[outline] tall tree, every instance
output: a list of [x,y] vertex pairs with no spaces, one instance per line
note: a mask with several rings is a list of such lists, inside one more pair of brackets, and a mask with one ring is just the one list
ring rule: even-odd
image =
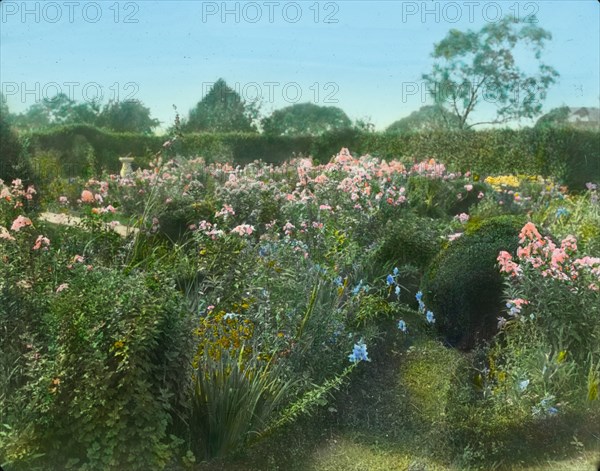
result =
[[437,105],[427,105],[422,107],[418,110],[413,112],[408,116],[392,123],[386,130],[387,132],[398,133],[403,133],[415,131],[450,130],[455,130],[460,128],[460,119],[454,114],[442,107]]
[[160,123],[157,119],[152,119],[150,110],[137,100],[128,100],[126,101],[111,101],[104,106],[98,116],[97,125],[117,132],[129,132],[150,134]]
[[258,116],[258,105],[252,102],[247,104],[238,93],[227,85],[224,79],[220,78],[213,85],[206,95],[190,112],[188,117],[182,125],[182,129],[187,132],[257,132],[255,122]]
[[268,117],[262,119],[262,126],[265,134],[272,135],[311,135],[315,136],[320,135],[326,132],[348,128],[352,127],[352,122],[343,110],[339,108],[331,106],[321,106],[311,103],[299,103],[275,111]]
[[[432,72],[422,75],[437,104],[446,107],[459,118],[461,130],[482,124],[499,124],[515,119],[535,117],[541,113],[542,102],[546,97],[546,91],[558,76],[557,71],[540,60],[545,41],[551,39],[551,33],[532,23],[507,17],[498,22],[486,25],[479,32],[451,30],[443,40],[435,45],[432,55],[435,60]],[[467,121],[473,111],[483,100],[497,107],[495,117],[488,120],[472,123]],[[514,52],[520,53],[528,49],[533,53],[533,57],[527,61],[528,68],[537,64],[537,73],[526,73],[517,66]]]

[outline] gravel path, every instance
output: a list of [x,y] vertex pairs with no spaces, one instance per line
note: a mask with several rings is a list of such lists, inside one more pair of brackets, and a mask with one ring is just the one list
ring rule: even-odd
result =
[[[48,212],[40,213],[40,219],[49,222],[53,224],[58,224],[71,226],[75,226],[80,225],[81,221],[80,217],[65,214],[61,214]],[[111,229],[123,237],[125,237],[132,233],[137,233],[139,229],[120,224]],[[110,229],[110,225],[106,224],[106,227]]]

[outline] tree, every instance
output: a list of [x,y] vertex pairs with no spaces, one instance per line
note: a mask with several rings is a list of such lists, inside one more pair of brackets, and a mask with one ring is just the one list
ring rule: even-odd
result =
[[408,116],[392,123],[386,130],[386,132],[401,133],[420,131],[447,130],[455,130],[460,128],[460,121],[458,117],[441,106],[435,105],[422,106],[419,110],[413,112]]
[[13,179],[20,178],[26,181],[30,181],[31,177],[31,169],[27,161],[24,159],[22,145],[18,135],[11,127],[7,116],[8,107],[3,106],[0,115],[0,179],[10,184]]
[[262,119],[262,126],[265,134],[272,135],[308,135],[317,136],[327,132],[344,129],[352,127],[352,122],[343,110],[339,108],[331,106],[321,106],[310,103],[301,103],[292,105],[275,111],[268,117]]
[[224,79],[220,78],[213,85],[209,91],[197,105],[190,111],[188,119],[182,125],[182,130],[188,132],[257,132],[255,122],[258,116],[258,105],[254,103],[246,103],[237,92],[228,86]]
[[104,106],[98,116],[97,125],[116,132],[128,132],[149,134],[161,123],[156,119],[151,118],[150,110],[137,100],[128,100],[126,101],[111,101]]
[[2,119],[7,122],[12,122],[13,116],[10,112],[7,101],[5,96],[0,91],[0,119]]
[[[542,102],[545,98],[547,89],[558,76],[556,70],[540,61],[541,54],[545,41],[551,39],[551,33],[533,24],[508,17],[498,22],[486,25],[479,32],[451,30],[443,40],[435,45],[432,55],[436,61],[431,72],[422,76],[437,105],[446,107],[459,118],[461,130],[482,124],[499,124],[515,119],[535,117],[541,113]],[[482,100],[493,104],[497,107],[495,119],[467,124],[467,119]],[[533,58],[528,62],[528,66],[537,64],[537,74],[527,74],[518,67],[513,53],[517,50],[517,45],[533,51]]]
[[88,103],[90,102],[76,103],[63,93],[59,93],[52,98],[47,98],[30,106],[25,112],[13,117],[14,124],[18,128],[31,130],[42,129],[58,125],[75,124],[88,124],[95,125],[98,117],[99,110],[99,106],[96,102]]

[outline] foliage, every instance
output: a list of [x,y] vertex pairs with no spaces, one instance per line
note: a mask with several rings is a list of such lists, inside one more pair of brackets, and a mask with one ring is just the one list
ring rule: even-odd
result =
[[129,100],[125,101],[112,101],[106,104],[99,113],[96,120],[96,125],[102,128],[108,129],[114,132],[126,132],[146,134],[151,134],[153,130],[160,124],[158,120],[151,118],[149,108],[145,107],[142,103],[136,100]]
[[[508,17],[497,22],[489,23],[477,32],[471,31],[463,32],[452,29],[445,38],[434,46],[433,58],[437,60],[431,72],[422,76],[435,98],[436,105],[447,107],[459,120],[459,129],[467,129],[479,124],[489,123],[494,124],[506,122],[513,119],[530,118],[540,113],[547,89],[559,75],[553,68],[540,61],[541,54],[545,41],[551,39],[551,33],[534,24]],[[530,46],[534,56],[527,63],[539,62],[537,74],[528,75],[517,66],[515,59],[515,51],[522,45]],[[496,118],[484,122],[466,123],[473,110],[483,101],[494,103],[497,108]]]
[[275,111],[269,116],[263,119],[261,123],[264,133],[268,135],[284,136],[303,135],[318,136],[336,130],[345,129],[351,127],[352,123],[344,111],[339,108],[331,106],[321,106],[311,103],[299,103]]
[[[40,359],[29,364],[26,376],[31,378],[16,394],[17,408],[23,408],[24,420],[13,429],[14,434],[8,444],[8,460],[17,459],[24,451],[31,456],[43,456],[43,469],[121,469],[125,463],[129,469],[159,469],[171,458],[170,441],[167,434],[173,411],[181,400],[189,348],[185,310],[177,293],[157,276],[122,275],[118,271],[81,266],[73,268],[66,280],[68,287],[50,296],[48,310],[42,319],[46,332],[43,338],[38,334],[29,348]],[[27,469],[33,469],[35,461],[28,462]]]
[[182,125],[182,130],[186,132],[256,132],[256,127],[254,123],[258,114],[258,106],[254,103],[246,103],[235,90],[229,87],[223,79],[218,79],[198,104],[191,110],[187,119]]
[[[554,177],[574,190],[582,190],[594,175],[600,175],[600,133],[573,129],[557,129],[489,130],[473,132],[432,132],[399,134],[377,133],[362,133],[355,129],[345,129],[317,137],[303,136],[284,136],[278,137],[244,133],[219,133],[187,134],[165,150],[168,157],[177,154],[204,157],[209,161],[228,155],[235,164],[249,163],[259,158],[268,163],[282,163],[294,155],[311,155],[318,161],[327,161],[345,145],[355,153],[366,153],[386,159],[410,158],[416,160],[434,157],[445,164],[463,172],[470,171],[485,176],[494,174],[513,173]],[[54,150],[65,156],[71,151],[76,135],[84,136],[93,148],[97,171],[103,169],[116,173],[120,168],[118,157],[130,154],[136,157],[136,164],[147,166],[155,153],[164,143],[164,137],[125,133],[110,133],[86,125],[60,127],[50,131],[32,133],[29,137],[31,151]],[[69,176],[75,176],[78,169],[71,169]]]
[[0,116],[0,179],[9,182],[17,178],[19,178],[27,180],[31,178],[31,169],[29,164],[24,155],[21,141],[16,133],[11,127],[6,114],[2,113]]
[[385,131],[389,133],[398,133],[417,132],[441,130],[455,130],[460,128],[460,119],[455,115],[447,110],[443,107],[438,105],[427,105],[422,107],[418,110],[413,112],[408,116],[392,123]]
[[502,308],[502,279],[496,268],[496,258],[499,251],[504,250],[515,254],[518,241],[518,232],[522,221],[519,217],[502,216],[472,224],[467,230],[464,235],[453,242],[434,259],[427,271],[422,282],[425,303],[435,314],[437,327],[448,343],[465,348],[471,348],[477,343],[490,338],[496,331],[496,320]]
[[194,375],[194,385],[190,423],[192,434],[199,443],[193,443],[194,448],[207,458],[211,458],[235,451],[246,442],[251,434],[260,434],[267,426],[271,416],[284,397],[290,383],[279,379],[270,362],[261,362],[254,357],[249,360],[244,359],[244,351],[242,346],[237,356],[225,351],[216,360],[206,351],[198,360],[198,369]]

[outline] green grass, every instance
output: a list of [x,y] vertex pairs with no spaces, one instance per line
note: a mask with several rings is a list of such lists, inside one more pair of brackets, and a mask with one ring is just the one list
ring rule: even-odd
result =
[[[465,388],[465,376],[470,360],[468,356],[423,335],[412,337],[403,337],[390,325],[385,327],[389,333],[380,344],[369,350],[372,362],[359,365],[352,380],[343,387],[332,404],[321,409],[316,417],[303,419],[237,456],[223,461],[199,464],[195,471],[380,471],[449,471],[470,469],[520,471],[596,471],[595,463],[600,457],[600,428],[595,424],[600,417],[599,407],[590,415],[573,416],[538,424],[523,424],[516,418],[499,417],[472,405],[461,404],[460,387]],[[479,435],[477,430],[464,432],[468,426],[481,427],[491,445],[499,449],[489,460],[472,442],[470,447],[459,439],[470,440]],[[470,414],[460,423],[454,423],[456,411],[466,411]]]

